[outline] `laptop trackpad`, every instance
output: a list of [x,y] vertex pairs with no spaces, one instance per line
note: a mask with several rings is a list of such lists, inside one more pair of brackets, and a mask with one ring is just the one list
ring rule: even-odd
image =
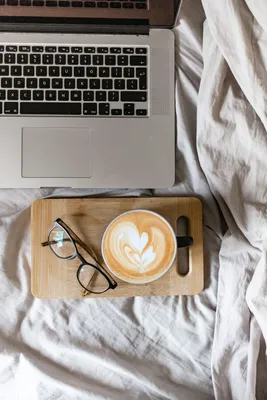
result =
[[31,128],[22,128],[22,177],[29,178],[91,178],[91,129],[85,128],[81,129],[77,128]]

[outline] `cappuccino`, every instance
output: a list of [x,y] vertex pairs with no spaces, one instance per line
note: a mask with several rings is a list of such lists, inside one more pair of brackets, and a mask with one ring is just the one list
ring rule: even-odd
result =
[[107,228],[102,241],[102,252],[103,258],[107,266],[114,275],[127,282],[137,284],[150,282],[159,278],[170,268],[175,258],[177,249],[176,238],[173,230],[167,221],[162,217],[154,212],[143,210],[134,210],[123,214],[116,218]]

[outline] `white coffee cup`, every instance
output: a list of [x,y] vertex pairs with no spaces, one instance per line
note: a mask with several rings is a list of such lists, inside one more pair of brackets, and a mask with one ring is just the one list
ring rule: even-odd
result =
[[115,218],[108,226],[103,236],[101,248],[104,261],[110,272],[123,281],[134,284],[146,284],[162,277],[171,267],[176,257],[177,251],[177,239],[174,231],[168,221],[160,215],[151,210],[132,210],[124,213]]

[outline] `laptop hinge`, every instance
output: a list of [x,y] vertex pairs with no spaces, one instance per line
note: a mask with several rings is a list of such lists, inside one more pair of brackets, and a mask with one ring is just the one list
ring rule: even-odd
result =
[[0,32],[23,32],[54,33],[74,33],[105,34],[149,35],[149,20],[108,20],[102,19],[58,18],[14,17],[0,17]]

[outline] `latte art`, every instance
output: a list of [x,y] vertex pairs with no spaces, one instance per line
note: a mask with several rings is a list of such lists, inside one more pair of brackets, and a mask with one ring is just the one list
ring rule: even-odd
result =
[[165,220],[156,214],[148,211],[135,211],[123,214],[115,220],[108,228],[103,239],[102,248],[103,252],[103,256],[107,265],[115,275],[129,282],[138,283],[144,283],[156,279],[164,273],[169,267],[173,260],[176,250],[176,244],[174,235],[172,230]]

